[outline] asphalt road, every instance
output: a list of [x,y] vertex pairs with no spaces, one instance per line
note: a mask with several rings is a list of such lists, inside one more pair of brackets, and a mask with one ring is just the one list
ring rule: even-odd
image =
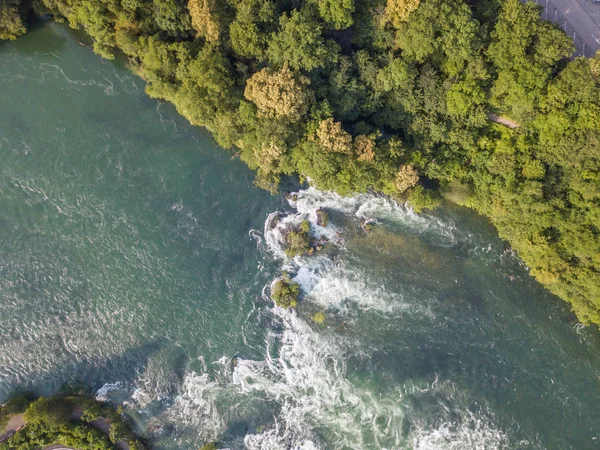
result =
[[592,57],[596,52],[600,50],[600,3],[594,3],[590,0],[535,0],[537,4],[542,7],[542,17],[558,24],[567,34],[573,38],[577,49],[577,54]]

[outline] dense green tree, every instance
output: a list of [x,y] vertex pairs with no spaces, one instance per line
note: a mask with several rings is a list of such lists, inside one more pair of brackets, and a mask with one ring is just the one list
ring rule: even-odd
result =
[[347,29],[349,27],[353,24],[353,15],[355,8],[355,0],[314,0],[316,4],[319,15],[325,22],[331,25],[334,29],[339,30]]
[[310,70],[323,66],[329,61],[334,61],[337,50],[334,42],[326,40],[323,36],[323,26],[314,20],[306,10],[295,10],[290,13],[284,13],[279,20],[280,27],[278,32],[272,34],[267,52],[270,61],[280,67],[287,63],[291,68],[298,69]]
[[42,422],[49,426],[57,427],[67,423],[70,419],[74,408],[74,404],[70,399],[58,396],[48,398],[42,397],[30,404],[25,413],[25,417],[27,421],[35,423]]
[[236,54],[245,58],[254,58],[260,61],[265,59],[270,34],[274,29],[277,19],[275,4],[268,0],[244,0],[236,3],[236,14],[235,19],[230,26],[230,35],[231,45]]
[[277,280],[272,287],[271,298],[277,306],[284,308],[296,308],[298,303],[298,299],[300,292],[300,285],[292,280],[286,275]]
[[153,0],[152,5],[152,11],[155,23],[158,28],[166,32],[170,35],[177,38],[189,38],[192,34],[193,29],[190,16],[186,5],[182,0]]
[[540,98],[557,62],[570,55],[575,48],[568,37],[551,23],[539,20],[539,7],[533,2],[522,3],[518,0],[506,0],[503,4],[498,20],[492,33],[492,40],[486,52],[498,73],[491,92],[493,104],[521,121],[529,119]]

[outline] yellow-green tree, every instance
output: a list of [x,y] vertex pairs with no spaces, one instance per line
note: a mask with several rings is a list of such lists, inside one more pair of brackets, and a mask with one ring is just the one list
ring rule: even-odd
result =
[[199,36],[205,37],[207,41],[214,41],[218,40],[222,31],[221,26],[219,22],[217,10],[217,0],[189,0],[188,7],[192,21],[192,26],[197,32]]
[[375,141],[372,137],[364,135],[360,135],[355,138],[354,144],[355,152],[357,155],[359,161],[368,162],[373,162],[375,155],[374,148],[375,150]]
[[589,60],[590,69],[591,69],[593,75],[598,82],[600,82],[600,49],[595,55],[594,57]]
[[342,128],[342,124],[336,121],[332,118],[322,120],[316,133],[318,143],[319,143],[322,148],[332,152],[338,153],[353,154],[352,140],[352,136]]
[[26,32],[26,29],[23,23],[19,9],[18,1],[8,0],[2,0],[0,3],[0,39],[9,40],[15,39]]
[[403,193],[418,183],[419,177],[415,168],[411,165],[402,165],[396,175],[395,182],[395,187],[398,193]]
[[391,23],[395,27],[399,27],[401,23],[405,22],[413,11],[419,6],[420,0],[387,0],[387,3],[385,11],[385,21]]
[[285,118],[296,121],[306,114],[314,96],[308,87],[310,81],[305,77],[294,73],[286,64],[280,71],[273,71],[266,68],[256,73],[247,81],[244,96],[256,105],[262,117],[273,117]]

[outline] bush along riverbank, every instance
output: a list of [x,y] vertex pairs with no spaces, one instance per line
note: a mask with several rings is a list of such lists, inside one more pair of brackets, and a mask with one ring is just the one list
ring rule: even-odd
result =
[[[411,203],[416,210],[436,207],[442,197],[486,215],[531,269],[531,274],[550,290],[570,303],[581,322],[600,324],[600,57],[570,59],[574,49],[571,39],[553,24],[541,19],[538,5],[512,0],[354,0],[225,0],[170,0],[111,2],[92,0],[9,0],[0,6],[0,38],[13,38],[25,32],[27,16],[44,14],[86,31],[93,40],[94,51],[109,59],[120,53],[129,59],[131,68],[147,81],[147,93],[153,97],[171,102],[192,124],[206,127],[223,148],[236,148],[244,162],[257,172],[256,185],[275,191],[282,175],[300,174],[319,188],[345,194],[373,190]],[[307,249],[298,234],[299,250]]]
[[[52,445],[59,445],[80,450],[100,450],[104,449],[141,450],[145,448],[139,439],[135,436],[127,422],[123,418],[120,409],[87,397],[75,395],[59,395],[51,397],[41,397],[34,399],[25,395],[17,395],[0,408],[0,429],[4,434],[0,443],[0,450],[27,450],[42,449]],[[7,429],[12,423],[17,429]]]

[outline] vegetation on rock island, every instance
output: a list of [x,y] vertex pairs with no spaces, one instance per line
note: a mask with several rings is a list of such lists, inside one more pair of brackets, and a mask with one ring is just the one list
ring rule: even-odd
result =
[[[276,191],[281,175],[297,173],[310,178],[316,186],[346,194],[371,190],[412,202],[417,209],[432,208],[439,202],[439,195],[486,215],[531,269],[531,274],[557,295],[570,302],[580,321],[600,323],[600,57],[569,59],[575,47],[567,35],[550,22],[541,19],[538,5],[514,0],[200,0],[139,0],[117,1],[83,0],[7,0],[0,4],[0,38],[14,38],[24,32],[24,19],[34,13],[68,21],[71,26],[83,28],[93,39],[95,51],[109,59],[119,52],[127,57],[133,70],[147,81],[147,94],[173,103],[192,124],[206,127],[223,148],[237,147],[244,162],[257,171],[257,185]],[[520,126],[510,129],[489,120],[490,114],[509,117]]]
[[[24,425],[0,444],[0,450],[35,450],[57,444],[81,450],[102,450],[117,449],[117,442],[125,442],[131,450],[140,450],[144,448],[143,444],[136,438],[118,410],[107,404],[98,402],[91,398],[74,395],[59,395],[52,397],[41,397],[34,400],[24,395],[17,395],[0,407],[0,436],[4,433],[10,418],[19,415]],[[106,424],[109,434],[105,434],[100,427],[96,426],[95,421],[100,421]]]
[[290,278],[287,274],[285,274],[277,279],[272,286],[271,291],[271,298],[276,305],[282,308],[297,308],[300,291],[300,285],[292,280]]
[[310,222],[307,220],[303,220],[299,226],[288,229],[285,236],[286,242],[286,246],[285,251],[287,256],[291,258],[298,255],[311,254],[313,253],[312,239],[310,233]]

